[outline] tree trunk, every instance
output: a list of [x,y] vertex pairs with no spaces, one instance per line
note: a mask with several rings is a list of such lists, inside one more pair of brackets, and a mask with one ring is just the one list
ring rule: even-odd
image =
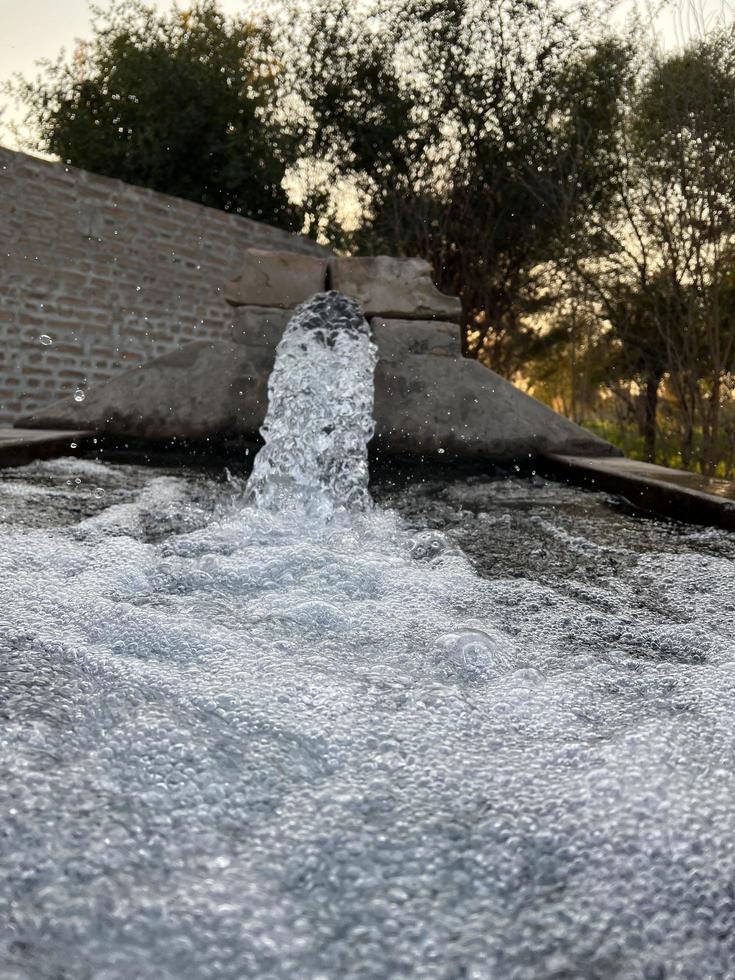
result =
[[645,459],[649,462],[655,462],[656,452],[657,418],[657,410],[661,375],[656,372],[648,375],[645,383],[643,395],[643,409],[642,432],[644,443],[644,451]]
[[701,460],[701,470],[706,475],[711,476],[715,473],[717,466],[717,445],[719,434],[721,386],[717,377],[713,382],[707,403],[706,410],[703,414],[703,442]]

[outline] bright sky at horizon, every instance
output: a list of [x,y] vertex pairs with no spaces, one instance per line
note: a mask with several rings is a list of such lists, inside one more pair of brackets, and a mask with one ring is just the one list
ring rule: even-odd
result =
[[[8,127],[18,119],[18,112],[2,90],[2,86],[18,73],[32,77],[37,73],[36,63],[43,59],[55,59],[63,47],[70,54],[78,40],[91,37],[90,0],[0,0],[0,22],[2,29],[0,36],[0,143],[11,147],[17,145]],[[662,44],[673,47],[682,40],[702,33],[718,20],[732,19],[735,0],[677,0],[663,5],[666,9],[654,19]],[[614,19],[622,25],[637,0],[621,0]],[[246,5],[242,0],[219,0],[221,9],[230,14],[242,12]],[[163,11],[171,6],[171,0],[147,0],[151,5]],[[179,6],[186,7],[187,3],[180,1]]]

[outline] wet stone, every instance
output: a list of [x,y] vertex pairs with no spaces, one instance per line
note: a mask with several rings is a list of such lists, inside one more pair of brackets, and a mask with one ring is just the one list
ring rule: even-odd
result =
[[458,357],[462,355],[460,329],[457,324],[448,322],[389,319],[374,317],[371,321],[371,330],[381,358],[401,358],[411,354],[430,354],[441,356]]

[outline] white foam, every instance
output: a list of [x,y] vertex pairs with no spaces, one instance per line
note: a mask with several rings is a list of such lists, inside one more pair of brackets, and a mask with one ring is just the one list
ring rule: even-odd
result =
[[[644,556],[631,549],[632,535],[602,534],[592,507],[576,527],[557,508],[581,510],[578,491],[515,481],[449,486],[417,520],[420,491],[406,489],[416,528],[368,501],[366,456],[375,354],[355,306],[329,293],[301,311],[279,348],[262,450],[250,484],[251,504],[238,503],[235,481],[206,515],[195,480],[151,475],[137,490],[124,487],[133,471],[76,461],[27,467],[24,481],[81,472],[120,493],[105,510],[60,530],[9,530],[0,553],[0,684],[3,845],[0,851],[0,976],[108,980],[245,980],[416,978],[726,980],[735,961],[735,657],[733,560],[695,550],[726,547],[722,539],[691,538],[690,551],[672,554],[650,530]],[[481,576],[441,527],[458,524],[466,506],[486,515],[483,534],[528,534],[538,577]],[[597,572],[586,582],[574,562]],[[495,524],[497,506],[513,510]]]
[[[124,516],[56,531],[22,531],[6,535],[0,568],[3,812],[4,845],[0,857],[0,974],[11,977],[177,978],[414,977],[728,977],[733,959],[735,676],[717,603],[728,597],[731,564],[647,554],[630,574],[569,594],[547,582],[479,578],[464,555],[434,531],[409,532],[397,516],[378,508],[321,522],[298,512],[224,508],[209,526],[149,543],[142,527],[158,496],[174,505],[190,494],[187,480],[153,481]],[[636,591],[654,576],[666,577],[665,592],[680,622],[637,605]],[[633,656],[628,641],[637,638],[642,657]]]

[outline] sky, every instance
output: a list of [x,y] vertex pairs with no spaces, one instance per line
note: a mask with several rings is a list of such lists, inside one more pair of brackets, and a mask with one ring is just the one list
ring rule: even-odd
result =
[[[89,37],[91,33],[91,18],[88,0],[0,0],[0,87],[17,73],[32,77],[36,73],[35,62],[45,58],[55,59],[62,47],[70,54],[77,40]],[[656,20],[656,28],[664,45],[671,48],[684,38],[699,34],[721,16],[732,21],[735,0],[673,0]],[[0,120],[0,144],[13,147],[17,144],[7,127],[17,118],[17,112],[0,91],[0,109],[5,108]],[[243,10],[243,0],[220,0],[220,7],[227,13],[233,14]],[[636,0],[622,0],[616,18],[622,23]],[[160,9],[169,9],[171,0],[147,0],[150,4]]]

